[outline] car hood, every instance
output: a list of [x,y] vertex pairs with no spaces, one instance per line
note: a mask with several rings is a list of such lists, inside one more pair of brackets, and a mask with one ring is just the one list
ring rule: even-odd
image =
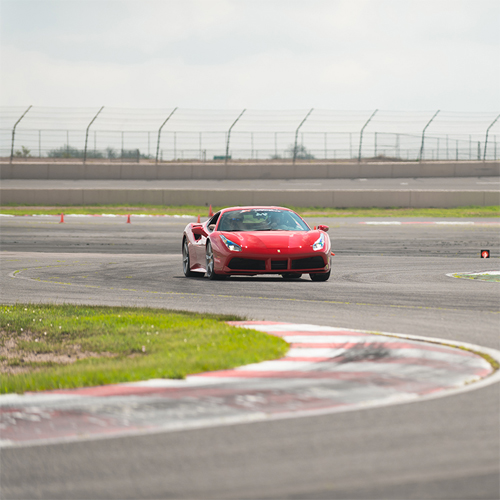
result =
[[290,231],[254,231],[252,232],[223,232],[224,236],[243,247],[267,249],[297,249],[301,248],[306,249],[314,244],[318,239],[322,233],[319,231],[302,231],[298,232]]

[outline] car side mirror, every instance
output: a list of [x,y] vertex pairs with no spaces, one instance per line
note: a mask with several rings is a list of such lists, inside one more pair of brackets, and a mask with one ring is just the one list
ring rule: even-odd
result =
[[329,226],[325,225],[318,225],[318,230],[325,231],[323,232],[328,232],[329,228]]
[[199,225],[201,226],[196,226],[192,227],[192,231],[194,235],[207,237],[207,234],[204,229],[203,226]]

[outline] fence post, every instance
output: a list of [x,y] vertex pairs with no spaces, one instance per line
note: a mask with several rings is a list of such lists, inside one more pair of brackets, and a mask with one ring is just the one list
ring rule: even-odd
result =
[[496,122],[500,117],[500,113],[495,119],[489,126],[487,129],[486,133],[484,149],[483,161],[487,160],[486,159],[486,155],[488,138],[489,131],[490,129]]
[[157,144],[156,157],[155,163],[157,164],[158,163],[158,159],[160,143],[160,138],[161,132],[163,127],[175,112],[178,108],[176,106],[174,109],[168,116],[162,124],[159,129],[158,132]]
[[231,131],[234,126],[239,120],[246,110],[247,109],[243,109],[243,110],[232,124],[229,129],[227,133],[226,151],[225,160],[226,165],[228,161],[229,150],[230,138]]
[[312,112],[314,108],[311,108],[309,112],[307,114],[303,119],[297,128],[295,133],[295,137],[293,155],[293,164],[295,164],[297,153],[297,142],[298,134],[299,130],[303,124],[307,119]]
[[369,123],[375,114],[377,113],[378,109],[376,109],[368,119],[364,125],[363,126],[360,132],[360,138],[359,147],[358,162],[362,161],[361,160],[362,148],[362,143],[363,133],[365,128]]
[[11,152],[10,159],[10,163],[12,163],[14,152],[14,147],[15,131],[17,126],[22,119],[28,112],[31,109],[32,105],[30,105],[27,109],[21,116],[14,125],[12,132]]
[[85,144],[84,151],[83,163],[87,162],[86,161],[87,148],[88,136],[89,129],[92,124],[98,116],[104,107],[105,106],[102,106],[97,113],[93,118],[89,124],[86,130]]
[[422,159],[423,152],[424,148],[425,132],[427,128],[431,123],[440,111],[441,110],[437,110],[436,112],[429,121],[424,128],[422,134],[421,146],[419,156],[418,161],[421,161]]

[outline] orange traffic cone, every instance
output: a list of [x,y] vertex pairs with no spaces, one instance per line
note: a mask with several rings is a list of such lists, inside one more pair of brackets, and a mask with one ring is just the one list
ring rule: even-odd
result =
[[127,221],[125,222],[130,223],[131,223],[131,217],[129,213],[127,216]]
[[214,214],[212,208],[212,207],[210,204],[209,211],[209,217],[213,216]]
[[64,223],[64,215],[65,214],[61,213],[60,223]]
[[201,223],[200,215],[198,215],[197,219],[197,223]]

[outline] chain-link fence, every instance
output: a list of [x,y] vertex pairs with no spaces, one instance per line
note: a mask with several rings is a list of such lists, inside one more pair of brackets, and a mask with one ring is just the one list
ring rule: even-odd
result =
[[500,136],[500,122],[498,113],[447,112],[443,111],[417,112],[402,112],[378,110],[364,111],[335,111],[318,109],[286,111],[161,109],[79,108],[53,108],[32,106],[28,107],[0,107],[0,156],[4,158],[54,158],[94,160],[166,161],[177,160],[264,160],[275,159],[360,160],[373,158],[403,160],[496,160],[500,155],[498,140]]

